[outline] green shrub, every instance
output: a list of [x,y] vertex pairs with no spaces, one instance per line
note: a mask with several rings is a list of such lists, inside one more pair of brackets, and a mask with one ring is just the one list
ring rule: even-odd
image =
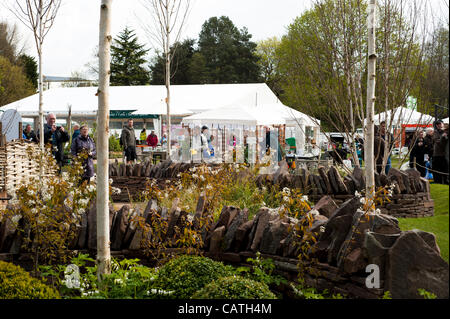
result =
[[195,293],[192,297],[194,299],[276,299],[276,296],[271,292],[266,284],[238,276],[231,276],[229,277],[222,277],[210,283]]
[[11,263],[0,261],[0,299],[59,299],[60,297],[58,292],[51,287],[46,285],[39,280],[30,276],[24,269]]
[[109,138],[109,151],[116,152],[120,152],[122,149],[120,145],[119,138],[120,140],[119,136],[115,135],[111,135]]
[[202,288],[208,283],[221,277],[230,276],[235,272],[231,266],[225,266],[222,262],[217,262],[205,257],[196,256],[182,255],[182,256],[172,259],[160,268],[157,279],[155,283],[157,287],[166,291],[173,291],[172,297],[177,298],[189,298],[198,290]]

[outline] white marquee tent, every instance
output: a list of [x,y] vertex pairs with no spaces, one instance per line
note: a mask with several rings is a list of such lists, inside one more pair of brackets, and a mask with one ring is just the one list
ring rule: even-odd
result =
[[[253,84],[219,84],[197,85],[171,85],[171,113],[183,115],[184,110],[192,111],[187,114],[200,112],[234,104],[255,105],[271,103],[278,103],[278,98],[265,83],[257,83]],[[111,86],[109,90],[110,96],[110,110],[117,110],[146,112],[148,114],[167,114],[165,106],[166,89],[165,85],[151,85],[149,86]],[[78,87],[76,88],[54,88],[44,91],[44,113],[54,112],[59,118],[67,115],[70,104],[73,115],[95,116],[98,109],[97,87]],[[38,117],[39,100],[38,93],[28,97],[0,107],[0,110],[15,109],[24,117]]]
[[187,124],[199,124],[197,125],[206,124],[229,125],[244,125],[249,126],[272,125],[281,125],[286,123],[286,122],[279,113],[268,107],[259,105],[259,106],[232,105],[218,108],[202,112],[183,118],[182,123]]
[[[391,123],[392,120],[392,126],[399,126],[403,124],[421,124],[423,125],[432,124],[435,118],[426,114],[421,113],[417,111],[403,107],[398,107],[394,109],[386,112],[382,112],[375,115],[374,120],[374,124],[379,125],[382,121],[386,121],[387,124]],[[365,119],[364,124],[368,121]]]

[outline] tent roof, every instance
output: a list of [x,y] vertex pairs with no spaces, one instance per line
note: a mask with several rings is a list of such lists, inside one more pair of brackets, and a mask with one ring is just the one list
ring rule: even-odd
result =
[[[403,107],[397,107],[397,108],[384,112],[375,115],[374,120],[375,125],[379,125],[382,121],[386,121],[388,124],[391,120],[392,115],[392,125],[411,124],[430,124],[434,121],[434,117],[426,114],[421,113],[417,111]],[[366,118],[363,123],[366,124]]]
[[231,105],[233,106],[227,106],[202,112],[183,118],[182,122],[186,124],[202,124],[211,123],[225,125],[229,125],[233,124],[253,126],[260,125],[276,125],[285,124],[285,121],[280,114],[272,109],[262,106]]
[[249,106],[244,104],[238,103],[223,107],[206,111],[190,116],[183,118],[183,123],[188,124],[240,124],[252,126],[257,125],[282,125],[280,124],[295,125],[318,126],[315,122],[320,124],[320,120],[314,120],[305,114],[286,106],[280,102],[276,103],[260,104],[256,106]]
[[[278,98],[265,83],[257,83],[253,84],[218,84],[196,85],[171,85],[171,109],[176,113],[178,108],[183,111],[189,110],[195,113],[237,103],[249,105],[253,105],[278,102]],[[147,109],[149,114],[166,114],[166,109],[161,107],[165,100],[167,88],[163,85],[151,86],[111,86],[109,90],[110,96],[110,110],[119,110],[138,111],[143,112]],[[97,87],[79,87],[75,88],[52,88],[43,92],[44,106],[44,112],[52,112],[56,114],[67,114],[69,105],[72,105],[72,114],[95,115],[98,108]],[[16,109],[24,116],[38,116],[39,95],[36,94],[1,107],[2,110],[11,109]]]
[[295,125],[303,125],[316,127],[320,125],[320,120],[314,118],[310,116],[292,108],[285,105],[281,103],[273,103],[264,105],[265,107],[270,108],[279,113],[286,122],[286,124]]
[[[161,100],[162,101],[157,101],[150,106],[150,105],[145,106],[140,108],[132,113],[134,115],[159,114],[157,115],[167,114],[167,105],[165,101]],[[174,104],[176,105],[171,104],[170,109],[171,115],[187,115],[192,114],[194,113],[190,110],[184,107],[180,104]]]
[[[216,84],[194,85],[171,85],[171,114],[180,116],[194,114],[226,107],[255,107],[250,113],[255,113],[253,119],[263,123],[273,122],[280,124],[317,126],[311,118],[305,114],[282,104],[281,102],[265,83],[254,83],[249,84]],[[167,113],[165,99],[167,93],[165,85],[151,85],[149,86],[110,86],[109,91],[110,96],[109,103],[110,110],[131,111],[137,115],[149,114],[156,115],[163,115]],[[58,117],[67,116],[70,104],[72,115],[95,116],[98,109],[97,87],[77,87],[75,88],[52,88],[43,92],[44,106],[44,113],[52,112]],[[39,95],[36,94],[1,107],[0,110],[15,109],[24,117],[33,117],[38,115]],[[241,112],[241,117],[237,116],[229,120],[248,122],[249,117]],[[225,114],[232,113],[229,109]],[[257,113],[266,113],[270,116],[262,114]]]

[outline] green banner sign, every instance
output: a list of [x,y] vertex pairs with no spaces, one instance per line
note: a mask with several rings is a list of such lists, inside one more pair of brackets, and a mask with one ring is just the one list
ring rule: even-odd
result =
[[150,118],[155,119],[153,118],[158,118],[159,116],[155,114],[141,114],[137,115],[132,113],[137,110],[110,110],[110,118],[113,119],[135,118],[146,118],[146,119]]

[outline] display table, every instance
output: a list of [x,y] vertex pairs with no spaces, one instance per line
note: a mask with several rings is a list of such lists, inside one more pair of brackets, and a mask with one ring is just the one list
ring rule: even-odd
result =
[[136,145],[136,151],[137,159],[142,161],[148,158],[152,161],[153,164],[155,164],[159,161],[163,161],[166,160],[167,156],[167,151],[159,147],[155,148],[145,145]]

